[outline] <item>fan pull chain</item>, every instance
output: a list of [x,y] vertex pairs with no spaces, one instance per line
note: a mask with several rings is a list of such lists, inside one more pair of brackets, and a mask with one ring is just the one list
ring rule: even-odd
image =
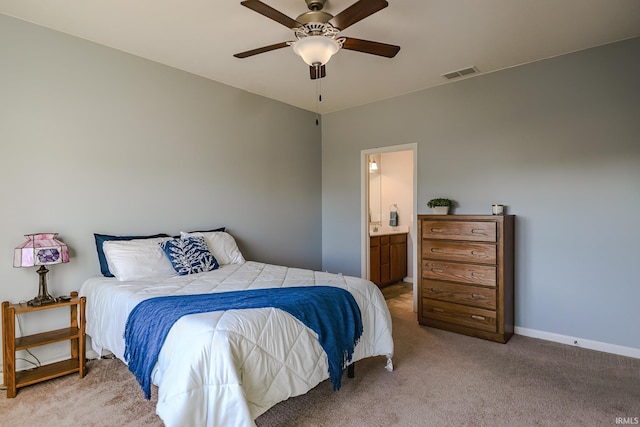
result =
[[316,118],[315,122],[317,127],[319,124],[319,104],[322,100],[321,89],[321,66],[319,65],[315,65],[316,81]]

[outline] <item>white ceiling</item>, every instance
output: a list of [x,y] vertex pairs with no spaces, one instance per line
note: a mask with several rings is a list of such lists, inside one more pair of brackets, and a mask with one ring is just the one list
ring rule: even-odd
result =
[[[389,0],[389,6],[346,29],[341,35],[402,46],[400,52],[392,59],[345,50],[338,52],[327,65],[327,77],[321,81],[322,102],[316,106],[316,82],[309,79],[308,67],[289,47],[243,59],[233,57],[234,53],[294,39],[292,30],[241,5],[238,0],[0,0],[0,12],[164,64],[311,111],[323,113],[333,112],[447,83],[441,74],[472,66],[485,73],[629,38],[640,36],[640,0]],[[304,0],[261,0],[293,19],[307,10]],[[351,5],[356,0],[328,0],[324,10],[334,15]]]

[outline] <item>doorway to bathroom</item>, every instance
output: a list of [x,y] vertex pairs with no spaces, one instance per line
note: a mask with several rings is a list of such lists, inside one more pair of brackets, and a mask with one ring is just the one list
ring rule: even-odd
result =
[[361,200],[362,210],[361,225],[362,247],[361,270],[362,276],[377,283],[383,290],[389,286],[412,288],[413,310],[417,309],[416,275],[417,271],[416,261],[417,191],[417,144],[405,144],[361,151],[362,171],[361,178]]

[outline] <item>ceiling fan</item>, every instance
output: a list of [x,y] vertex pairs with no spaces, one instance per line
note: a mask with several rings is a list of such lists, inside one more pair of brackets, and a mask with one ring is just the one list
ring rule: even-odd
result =
[[309,11],[301,14],[295,20],[258,0],[240,1],[242,5],[293,30],[296,40],[283,42],[235,54],[236,58],[245,58],[255,55],[290,46],[309,65],[311,80],[326,77],[326,64],[335,53],[341,48],[380,56],[389,58],[393,58],[400,50],[399,46],[348,37],[338,37],[339,32],[388,6],[388,2],[384,0],[359,0],[335,16],[323,11],[326,0],[305,0]]

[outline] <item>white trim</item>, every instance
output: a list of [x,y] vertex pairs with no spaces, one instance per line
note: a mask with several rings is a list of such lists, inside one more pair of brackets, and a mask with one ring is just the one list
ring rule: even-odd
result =
[[515,326],[514,329],[515,334],[559,343],[583,348],[640,359],[640,349],[612,344],[580,338],[542,331]]
[[361,246],[364,250],[361,249],[361,277],[369,280],[369,268],[368,249],[369,245],[368,238],[369,231],[368,208],[369,201],[368,199],[369,187],[368,172],[369,174],[367,158],[369,154],[374,154],[367,150],[363,150],[361,153],[361,192]]

